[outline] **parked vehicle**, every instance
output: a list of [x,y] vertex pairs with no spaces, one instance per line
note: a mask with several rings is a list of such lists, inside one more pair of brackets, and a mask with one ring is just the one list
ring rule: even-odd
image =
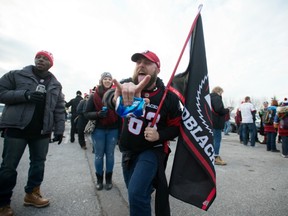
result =
[[256,124],[257,132],[261,131],[260,130],[261,120],[259,114],[258,116],[258,112],[256,115],[256,119],[255,124]]
[[233,109],[230,113],[230,122],[231,132],[236,133],[237,131],[237,126],[235,121],[236,111],[238,109]]
[[235,115],[232,117],[230,114],[230,120],[231,132],[236,133],[237,132],[237,128],[235,120]]

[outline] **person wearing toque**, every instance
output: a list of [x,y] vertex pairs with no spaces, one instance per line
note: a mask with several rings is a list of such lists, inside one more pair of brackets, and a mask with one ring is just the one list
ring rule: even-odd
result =
[[61,144],[65,127],[65,111],[64,96],[61,83],[57,80],[54,74],[49,71],[53,65],[54,61],[52,53],[43,50],[36,53],[34,60],[35,65],[30,65],[18,70],[13,70],[4,74],[0,79],[0,103],[6,104],[5,105],[0,122],[0,127],[3,131],[4,145],[0,170],[0,215],[10,216],[14,214],[10,205],[14,187],[17,181],[17,167],[24,152],[27,145],[29,149],[30,168],[29,166],[28,179],[24,189],[26,194],[24,198],[24,205],[38,208],[49,206],[50,200],[44,197],[40,190],[41,185],[44,177],[44,170],[46,158],[48,151],[50,139],[53,133],[52,141]]
[[[89,98],[86,105],[85,117],[90,120],[96,120],[95,128],[91,135],[95,157],[94,163],[95,167],[95,174],[97,179],[96,186],[96,190],[101,190],[104,188],[108,191],[112,189],[113,185],[112,178],[114,166],[114,155],[115,147],[118,141],[119,135],[119,129],[121,125],[120,119],[116,113],[115,114],[115,109],[109,109],[104,105],[102,100],[104,95],[108,90],[112,88],[113,83],[112,82],[113,78],[111,72],[103,72],[100,77],[99,84],[95,87],[95,91]],[[105,179],[105,185],[103,184]]]

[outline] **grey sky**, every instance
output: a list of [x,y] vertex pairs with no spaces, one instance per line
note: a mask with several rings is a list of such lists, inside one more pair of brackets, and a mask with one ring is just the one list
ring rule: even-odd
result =
[[[224,90],[223,97],[240,101],[247,95],[256,98],[270,98],[275,96],[281,100],[288,95],[287,81],[288,55],[288,35],[287,31],[288,11],[288,1],[282,0],[209,0],[204,1],[182,0],[104,0],[52,0],[48,1],[36,0],[1,0],[0,15],[0,76],[11,70],[21,68],[34,62],[34,56],[37,51],[44,49],[54,53],[55,63],[51,70],[63,84],[63,89],[67,101],[75,96],[76,91],[80,90],[84,93],[97,84],[101,73],[105,71],[110,71],[115,78],[120,79],[131,76],[135,64],[129,59],[133,53],[149,49],[159,56],[161,63],[160,77],[167,83],[176,63],[198,8],[199,4],[203,3],[202,16],[206,49],[210,89],[217,85],[221,86]],[[186,51],[177,72],[185,71],[187,65],[188,53]]]

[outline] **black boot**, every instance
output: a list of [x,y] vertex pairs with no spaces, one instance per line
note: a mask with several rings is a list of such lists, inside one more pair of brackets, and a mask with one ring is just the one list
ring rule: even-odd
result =
[[96,174],[97,180],[96,189],[98,190],[102,190],[103,188],[103,175],[101,175],[97,173]]
[[112,172],[107,172],[109,173],[106,173],[105,177],[106,185],[105,183],[105,188],[106,190],[110,190],[113,186],[112,181]]

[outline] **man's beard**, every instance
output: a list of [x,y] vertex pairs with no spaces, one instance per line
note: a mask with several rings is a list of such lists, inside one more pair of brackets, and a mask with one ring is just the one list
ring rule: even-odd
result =
[[[150,90],[152,89],[148,89],[156,82],[157,78],[157,74],[156,69],[151,76],[150,74],[151,78],[150,81],[148,83],[143,89],[144,90]],[[139,85],[138,76],[138,75],[140,71],[138,73],[137,69],[137,67],[134,71],[134,73],[132,79],[133,83],[137,85],[138,83]]]

